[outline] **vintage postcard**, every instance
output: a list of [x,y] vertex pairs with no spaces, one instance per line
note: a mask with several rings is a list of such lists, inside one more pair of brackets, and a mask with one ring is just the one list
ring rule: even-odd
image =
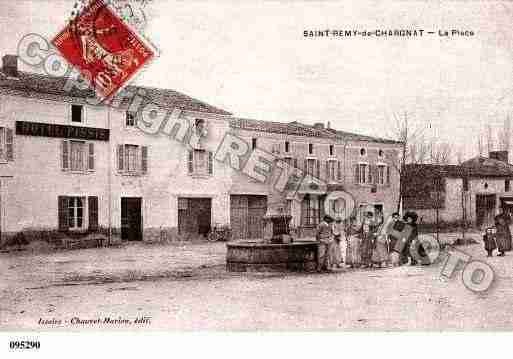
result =
[[[512,331],[513,132],[511,126],[513,114],[513,4],[509,1],[287,1],[55,0],[0,1],[0,332],[58,332],[202,331],[430,331]],[[9,350],[38,350],[40,341],[13,339]]]

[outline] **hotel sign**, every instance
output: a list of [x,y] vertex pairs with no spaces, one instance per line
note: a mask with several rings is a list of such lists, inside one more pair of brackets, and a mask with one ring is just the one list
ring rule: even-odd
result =
[[62,138],[89,140],[108,141],[109,139],[109,129],[64,125],[21,121],[16,121],[16,135]]

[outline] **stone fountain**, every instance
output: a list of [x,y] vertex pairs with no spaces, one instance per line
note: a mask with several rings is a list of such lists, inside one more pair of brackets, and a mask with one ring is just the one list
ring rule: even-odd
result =
[[286,213],[282,205],[268,207],[268,211],[263,218],[266,225],[271,227],[272,231],[271,238],[255,240],[244,240],[227,243],[227,270],[243,272],[250,271],[315,271],[317,262],[317,242],[313,241],[308,241],[294,240],[290,235],[289,226],[292,216]]

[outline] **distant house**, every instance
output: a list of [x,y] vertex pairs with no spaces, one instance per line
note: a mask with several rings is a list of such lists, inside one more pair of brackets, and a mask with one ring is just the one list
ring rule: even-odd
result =
[[435,223],[438,211],[439,220],[446,222],[457,222],[462,221],[465,215],[466,220],[479,227],[487,226],[493,223],[493,218],[498,212],[501,206],[513,213],[513,193],[510,182],[513,178],[513,165],[508,163],[508,151],[494,151],[489,153],[489,158],[478,156],[468,160],[459,165],[410,164],[406,166],[403,179],[404,192],[403,203],[405,210],[415,210],[424,223]]

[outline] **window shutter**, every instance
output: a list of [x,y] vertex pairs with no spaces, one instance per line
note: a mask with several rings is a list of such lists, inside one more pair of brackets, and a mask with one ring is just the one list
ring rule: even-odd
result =
[[213,173],[213,154],[210,150],[208,153],[208,172],[211,176]]
[[144,174],[146,174],[148,170],[148,147],[146,146],[142,146],[141,149],[141,172]]
[[188,152],[188,173],[191,174],[193,173],[193,152],[194,151],[190,150]]
[[368,172],[368,183],[371,184],[373,183],[374,172],[373,174],[374,167],[373,165],[369,165],[367,166]]
[[387,165],[385,169],[386,171],[386,185],[389,186],[390,186],[390,167],[388,166]]
[[357,164],[355,164],[354,169],[354,183],[356,184],[360,183],[359,169],[359,165]]
[[69,168],[69,141],[65,140],[63,140],[61,144],[62,164],[62,170],[68,170]]
[[294,168],[298,168],[298,159],[296,158],[293,159],[293,164]]
[[331,179],[330,176],[330,165],[329,161],[325,161],[326,169],[326,180],[330,180]]
[[337,161],[337,177],[338,181],[341,181],[342,180],[341,163],[340,161]]
[[7,161],[13,161],[14,159],[14,142],[13,133],[12,129],[6,128],[6,155]]
[[373,184],[377,184],[378,180],[377,175],[377,166],[373,165],[369,165],[369,183]]
[[306,175],[307,172],[308,174],[308,161],[305,157],[304,161],[304,165],[303,169]]
[[60,231],[67,231],[69,227],[68,216],[68,197],[64,196],[59,196],[58,199],[58,227]]
[[88,196],[88,209],[89,227],[89,231],[97,231],[98,229],[98,197],[94,196],[90,196],[89,198]]
[[124,168],[124,146],[122,145],[118,145],[117,148],[117,165],[118,171],[122,172]]
[[91,171],[95,169],[95,160],[94,143],[89,143],[88,146],[89,146],[88,157],[88,170],[92,170]]
[[317,176],[315,177],[320,178],[320,160],[316,160],[317,164]]

